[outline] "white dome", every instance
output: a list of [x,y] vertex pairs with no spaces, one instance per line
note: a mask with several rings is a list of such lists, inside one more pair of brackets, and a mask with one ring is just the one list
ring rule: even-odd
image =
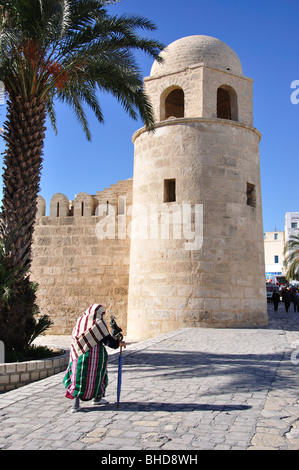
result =
[[164,59],[162,64],[155,61],[151,70],[151,76],[157,76],[171,73],[183,68],[197,64],[202,63],[208,66],[222,70],[225,70],[242,76],[242,65],[236,53],[226,44],[220,40],[212,37],[201,35],[194,35],[179,39],[173,42],[162,51],[160,55]]

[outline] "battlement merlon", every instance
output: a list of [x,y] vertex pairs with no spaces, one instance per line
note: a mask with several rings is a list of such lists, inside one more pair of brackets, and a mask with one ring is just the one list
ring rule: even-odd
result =
[[[83,192],[78,193],[73,200],[69,200],[66,195],[59,193],[55,193],[52,197],[50,203],[50,212],[49,216],[54,218],[61,217],[86,217],[103,215],[103,205],[105,205],[107,214],[110,206],[114,207],[117,215],[123,213],[124,204],[132,204],[132,190],[133,178],[128,179],[119,181],[102,191],[97,191],[96,195],[91,195],[87,193]],[[37,219],[46,216],[46,202],[42,195],[38,195],[37,204]],[[101,207],[101,210],[99,214],[99,207]]]

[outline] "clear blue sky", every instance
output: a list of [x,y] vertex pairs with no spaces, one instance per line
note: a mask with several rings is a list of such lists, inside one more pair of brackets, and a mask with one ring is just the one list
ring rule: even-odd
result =
[[[299,79],[299,30],[298,26],[299,10],[298,0],[253,0],[249,2],[237,0],[211,0],[207,1],[195,0],[180,1],[176,0],[122,0],[118,5],[109,7],[112,14],[135,13],[151,19],[157,26],[157,31],[149,34],[166,45],[181,37],[196,34],[213,36],[227,43],[239,55],[245,75],[254,79],[254,125],[262,134],[260,150],[264,231],[284,230],[284,216],[286,211],[299,211],[298,185],[298,167],[299,105],[291,104],[291,82]],[[92,142],[89,143],[71,111],[66,107],[57,104],[58,136],[54,134],[49,123],[46,135],[41,186],[41,194],[46,199],[48,215],[50,199],[55,192],[62,192],[71,200],[81,191],[93,194],[118,181],[133,176],[133,145],[131,139],[134,132],[143,125],[140,121],[133,121],[113,98],[102,94],[101,100],[105,121],[104,125],[99,125],[91,115]],[[144,55],[138,55],[138,61],[144,77],[150,74],[152,60]],[[0,127],[4,119],[4,109],[0,114]],[[0,152],[4,148],[1,141]]]

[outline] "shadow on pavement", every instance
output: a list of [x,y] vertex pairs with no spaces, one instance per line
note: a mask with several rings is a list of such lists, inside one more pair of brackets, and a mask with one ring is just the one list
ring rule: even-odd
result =
[[189,403],[174,403],[152,402],[121,402],[118,409],[116,403],[110,403],[99,406],[92,406],[92,405],[84,407],[83,403],[81,401],[81,407],[80,412],[86,413],[99,410],[99,412],[110,411],[126,411],[130,412],[135,411],[151,412],[155,411],[176,412],[210,411],[226,412],[247,410],[251,408],[251,406],[245,405],[237,405],[239,404],[232,405],[222,404],[224,405],[211,404]]

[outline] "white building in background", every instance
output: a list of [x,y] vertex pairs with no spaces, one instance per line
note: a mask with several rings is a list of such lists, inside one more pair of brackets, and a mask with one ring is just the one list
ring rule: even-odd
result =
[[285,212],[285,231],[264,232],[264,244],[265,266],[265,270],[266,280],[271,280],[277,275],[285,274],[284,261],[284,248],[285,244],[288,240],[291,234],[299,234],[299,212]]
[[284,273],[284,266],[283,268],[284,259],[285,231],[275,231],[271,232],[264,232],[264,244],[265,264],[265,268],[266,280],[273,279],[274,275],[279,275]]
[[288,240],[291,234],[295,234],[299,235],[299,212],[287,212],[285,215],[285,241],[289,241]]

